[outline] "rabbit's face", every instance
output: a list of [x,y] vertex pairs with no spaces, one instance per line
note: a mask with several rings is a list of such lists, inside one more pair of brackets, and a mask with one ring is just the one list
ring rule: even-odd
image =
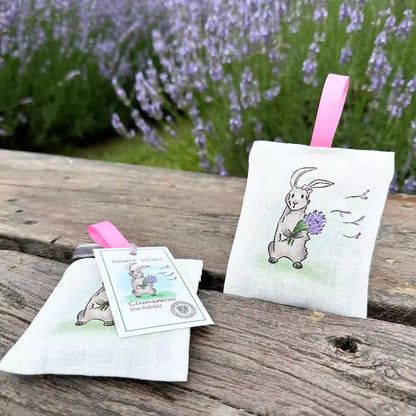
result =
[[309,195],[307,191],[307,190],[299,188],[294,187],[286,196],[285,200],[287,205],[290,210],[295,211],[305,208],[309,203]]
[[140,269],[136,269],[132,271],[132,277],[135,279],[139,279],[143,277],[144,276],[141,270]]

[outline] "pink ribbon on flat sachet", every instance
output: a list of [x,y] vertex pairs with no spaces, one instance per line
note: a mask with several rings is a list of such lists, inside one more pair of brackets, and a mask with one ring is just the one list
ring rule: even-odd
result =
[[315,147],[331,147],[332,143],[343,109],[349,85],[349,77],[335,74],[328,74],[322,92],[315,123],[310,146]]
[[88,232],[92,240],[99,245],[104,248],[125,248],[132,247],[132,251],[134,251],[133,245],[129,243],[116,227],[112,223],[108,221],[104,221],[88,226]]

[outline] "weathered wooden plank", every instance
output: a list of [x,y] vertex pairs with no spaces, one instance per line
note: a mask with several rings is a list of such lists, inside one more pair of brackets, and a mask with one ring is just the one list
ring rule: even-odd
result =
[[[176,257],[199,258],[204,260],[205,269],[202,286],[206,288],[221,290],[229,255],[240,211],[246,181],[238,178],[222,178],[217,176],[137,166],[73,159],[63,157],[1,150],[0,158],[0,248],[17,250],[67,262],[78,242],[89,242],[85,225],[105,219],[113,221],[131,241],[144,245],[168,245]],[[416,258],[413,254],[416,247],[416,197],[397,195],[389,198],[385,209],[373,259],[369,295],[369,316],[416,325]]]
[[[371,319],[365,320],[322,315],[303,310],[260,301],[226,295],[215,291],[201,291],[200,296],[217,325],[193,329],[191,341],[190,375],[188,383],[168,384],[104,378],[49,376],[24,377],[0,373],[0,410],[11,415],[48,415],[61,414],[88,415],[143,414],[174,415],[242,415],[246,414],[265,415],[416,415],[416,364],[413,359],[416,346],[416,328]],[[0,267],[0,357],[14,343],[31,321],[59,279],[66,265],[22,253],[2,251]]]

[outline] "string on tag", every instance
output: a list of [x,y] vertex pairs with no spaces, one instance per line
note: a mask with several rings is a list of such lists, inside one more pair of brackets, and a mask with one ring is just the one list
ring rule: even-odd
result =
[[88,232],[92,240],[99,245],[104,248],[130,248],[130,255],[137,255],[137,246],[132,243],[129,243],[125,237],[121,233],[110,221],[104,221],[88,226]]
[[310,146],[315,147],[331,147],[334,136],[342,113],[349,86],[349,77],[347,76],[334,74],[328,74],[322,92],[311,140]]

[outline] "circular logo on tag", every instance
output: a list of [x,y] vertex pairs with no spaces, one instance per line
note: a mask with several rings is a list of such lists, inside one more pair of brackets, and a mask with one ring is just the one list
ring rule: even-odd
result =
[[181,301],[177,301],[179,302],[174,302],[171,306],[171,312],[175,315],[181,318],[189,318],[195,315],[196,311],[195,307],[191,304],[187,302]]

